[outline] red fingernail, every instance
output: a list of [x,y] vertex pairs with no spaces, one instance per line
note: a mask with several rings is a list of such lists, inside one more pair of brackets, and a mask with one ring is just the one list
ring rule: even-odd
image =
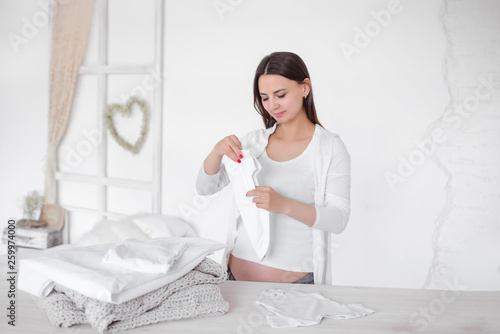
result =
[[239,157],[240,159],[243,158],[243,155],[240,154]]
[[239,159],[236,161],[239,163],[241,163],[241,160]]

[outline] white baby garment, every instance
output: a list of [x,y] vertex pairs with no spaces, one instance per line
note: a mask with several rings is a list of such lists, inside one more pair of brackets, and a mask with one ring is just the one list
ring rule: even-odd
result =
[[325,317],[336,319],[350,319],[359,318],[376,312],[359,304],[341,304],[324,297],[318,293],[308,293],[304,292],[278,289],[270,289],[262,291],[256,303],[264,307],[275,315],[267,316],[267,320],[270,326],[274,328],[282,328],[304,326],[309,326],[319,324],[322,318]]
[[246,193],[251,190],[255,189],[258,184],[256,175],[261,168],[260,164],[250,151],[246,150],[242,150],[243,157],[240,164],[224,156],[222,162],[225,166],[229,178],[231,182],[235,199],[246,231],[253,247],[259,259],[262,260],[268,251],[270,237],[269,212],[261,208],[257,208],[255,203],[253,203],[253,197],[247,197]]
[[103,263],[138,272],[149,273],[159,273],[163,274],[167,273],[173,264],[183,253],[187,246],[185,242],[172,243],[169,239],[156,239],[145,241],[141,241],[134,239],[130,239],[122,243],[110,248],[102,259]]

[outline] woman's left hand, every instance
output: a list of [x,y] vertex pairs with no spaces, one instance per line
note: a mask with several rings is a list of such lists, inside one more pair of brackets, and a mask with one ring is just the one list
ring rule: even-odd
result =
[[246,196],[258,196],[253,198],[253,202],[256,203],[257,208],[262,208],[268,211],[275,213],[285,213],[287,210],[287,206],[288,198],[282,196],[270,187],[264,186],[257,186],[256,188],[248,192],[247,192]]

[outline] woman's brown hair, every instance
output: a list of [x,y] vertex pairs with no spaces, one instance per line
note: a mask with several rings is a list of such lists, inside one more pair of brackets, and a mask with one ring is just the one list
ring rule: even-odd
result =
[[[253,87],[254,99],[254,106],[257,111],[262,117],[266,128],[272,127],[277,121],[267,112],[262,103],[258,85],[258,81],[261,75],[274,74],[279,75],[302,84],[306,78],[310,78],[309,73],[305,64],[299,56],[290,52],[275,52],[264,57],[258,66],[255,74]],[[310,86],[310,91],[306,98],[303,101],[307,117],[314,124],[321,125],[317,118],[316,110],[314,104],[312,86]]]

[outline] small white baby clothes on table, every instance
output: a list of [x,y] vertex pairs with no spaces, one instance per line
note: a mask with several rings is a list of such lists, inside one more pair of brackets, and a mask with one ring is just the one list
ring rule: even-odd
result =
[[318,293],[309,293],[297,291],[291,291],[280,289],[268,289],[261,293],[256,303],[264,307],[275,315],[266,317],[270,326],[274,328],[283,328],[303,326],[309,326],[319,324],[323,317],[338,319],[353,319],[363,317],[376,311],[359,304],[344,304],[338,303],[327,298]]
[[109,249],[102,260],[105,263],[126,269],[138,272],[159,274],[163,274],[167,273],[177,259],[181,257],[187,247],[187,243],[183,242],[173,243],[164,239],[156,239],[145,241],[141,241],[134,239],[130,239]]
[[251,190],[255,189],[258,184],[256,175],[261,168],[260,164],[250,151],[246,150],[241,150],[243,157],[240,164],[234,161],[225,156],[222,158],[222,162],[225,166],[229,178],[231,182],[235,199],[246,231],[253,247],[259,259],[262,260],[268,251],[270,237],[269,212],[261,208],[257,208],[255,203],[253,203],[253,197],[247,197],[246,193]]

